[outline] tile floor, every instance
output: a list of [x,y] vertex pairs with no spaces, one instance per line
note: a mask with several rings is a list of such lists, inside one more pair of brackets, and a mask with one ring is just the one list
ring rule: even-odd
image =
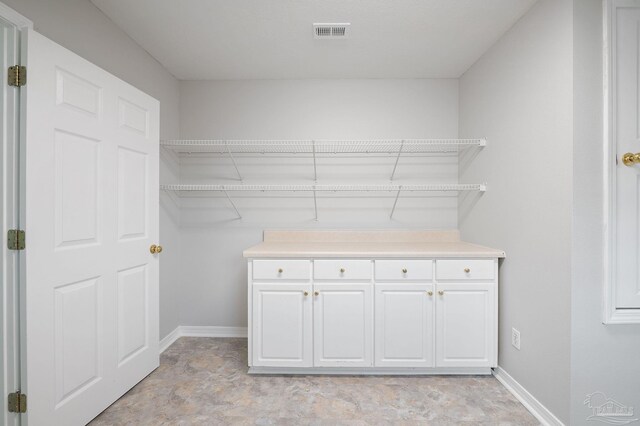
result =
[[228,424],[329,425],[382,425],[389,424],[412,425],[417,424],[440,425],[538,425],[536,419],[492,376],[432,376],[422,377],[370,376],[251,376],[247,374],[246,339],[226,338],[196,338],[182,337],[161,355],[160,367],[96,418],[90,425],[224,425]]

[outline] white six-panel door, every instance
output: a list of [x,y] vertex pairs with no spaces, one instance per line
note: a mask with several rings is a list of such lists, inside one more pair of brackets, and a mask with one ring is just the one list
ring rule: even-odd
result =
[[23,313],[23,392],[28,394],[29,405],[26,419],[29,424],[82,425],[92,419],[158,365],[158,258],[149,251],[150,245],[158,242],[158,143],[159,105],[157,101],[39,34],[30,30],[26,35],[25,59],[28,70],[28,84],[22,90],[24,127],[21,144],[23,197],[22,214],[27,246],[23,258],[22,295]]
[[616,8],[616,16],[614,57],[615,99],[616,122],[614,123],[617,152],[616,183],[616,259],[616,308],[640,308],[640,164],[625,166],[621,160],[625,153],[640,153],[640,70],[638,66],[640,59],[640,1],[634,2],[635,7]]

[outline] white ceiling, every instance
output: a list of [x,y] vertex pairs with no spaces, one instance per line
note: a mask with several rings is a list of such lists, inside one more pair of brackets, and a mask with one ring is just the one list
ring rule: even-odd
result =
[[[457,78],[465,71],[538,0],[125,0],[90,0],[179,79],[191,80],[212,79],[290,79],[323,78]],[[350,38],[346,40],[314,40],[312,26],[314,22],[351,22]]]

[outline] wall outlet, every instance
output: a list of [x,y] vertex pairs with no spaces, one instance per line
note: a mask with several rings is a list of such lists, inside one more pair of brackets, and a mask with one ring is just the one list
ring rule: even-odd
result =
[[520,350],[520,344],[521,340],[520,333],[517,329],[513,328],[512,329],[512,334],[511,339],[512,347],[513,345],[516,349]]

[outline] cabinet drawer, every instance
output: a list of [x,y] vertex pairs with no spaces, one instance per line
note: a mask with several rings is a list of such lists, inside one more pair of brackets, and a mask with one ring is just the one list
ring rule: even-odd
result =
[[494,279],[495,276],[494,271],[494,260],[436,260],[436,278],[439,279],[466,280],[481,279]]
[[397,281],[414,280],[431,281],[433,277],[433,260],[375,260],[375,280]]
[[372,274],[372,266],[370,260],[316,260],[314,263],[314,279],[329,280],[370,279]]
[[275,279],[290,280],[310,280],[311,264],[310,260],[253,260],[253,278],[257,280],[262,279],[277,280]]

